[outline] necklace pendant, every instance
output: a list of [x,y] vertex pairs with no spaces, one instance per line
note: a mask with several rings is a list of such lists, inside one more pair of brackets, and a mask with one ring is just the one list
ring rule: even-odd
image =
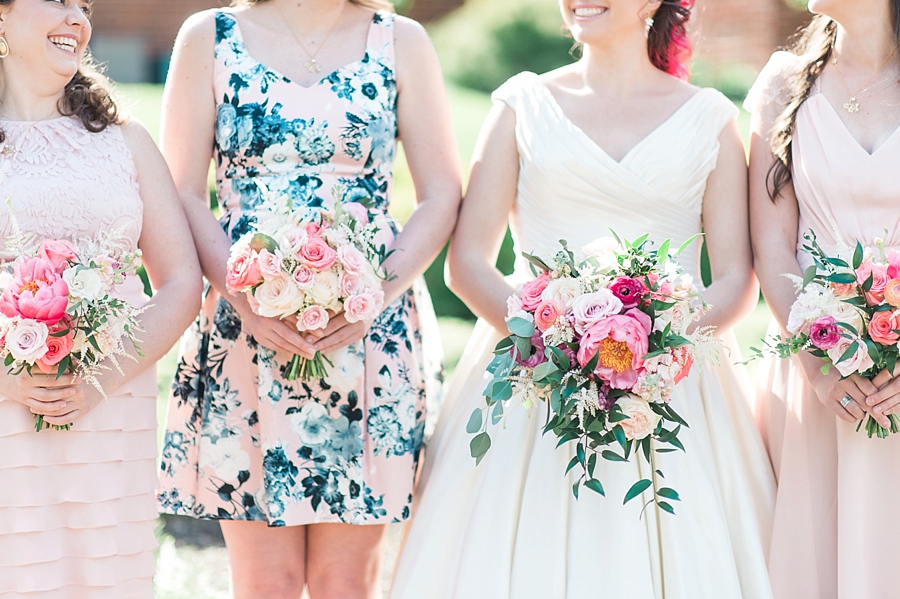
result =
[[860,105],[855,97],[851,97],[849,101],[842,106],[848,113],[853,114],[858,113],[860,109]]
[[7,157],[11,157],[16,153],[16,149],[12,145],[6,144],[0,152],[0,155]]
[[305,68],[311,73],[318,73],[321,71],[321,67],[318,63],[315,58],[312,58],[304,64]]

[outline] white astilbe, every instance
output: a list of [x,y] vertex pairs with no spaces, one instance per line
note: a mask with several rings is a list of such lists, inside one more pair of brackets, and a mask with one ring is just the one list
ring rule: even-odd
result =
[[811,323],[821,317],[832,315],[839,310],[840,301],[829,288],[817,283],[810,283],[800,294],[791,308],[787,325],[788,332],[794,335],[798,333]]
[[557,347],[564,343],[569,343],[573,341],[575,333],[573,327],[568,324],[564,317],[560,317],[553,326],[547,329],[542,335],[545,346],[550,347]]
[[691,351],[695,360],[705,360],[717,365],[720,363],[720,357],[723,349],[727,349],[721,339],[714,336],[715,326],[697,327],[693,332],[686,336],[687,340],[692,344]]
[[599,399],[599,392],[596,384],[592,381],[588,386],[578,389],[572,396],[576,401],[575,408],[579,423],[579,428],[583,431],[585,426],[584,422],[585,414],[593,416],[602,408]]

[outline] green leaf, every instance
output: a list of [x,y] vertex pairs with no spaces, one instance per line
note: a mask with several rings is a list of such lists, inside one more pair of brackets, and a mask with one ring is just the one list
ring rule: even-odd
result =
[[[597,458],[597,454],[592,452],[588,459],[587,470],[588,476],[593,477],[594,470],[596,466]],[[604,493],[600,492],[601,496]]]
[[668,503],[664,501],[660,501],[656,503],[661,509],[672,515],[675,515],[675,511],[673,507]]
[[534,325],[523,318],[515,317],[510,319],[507,323],[508,328],[510,332],[519,337],[524,337],[529,339],[534,335],[535,329]]
[[698,233],[694,235],[687,240],[681,245],[676,253],[677,256],[679,256],[696,240],[703,235]]
[[258,252],[264,249],[273,254],[279,247],[277,242],[271,237],[262,233],[255,233],[252,238],[250,244],[251,249]]
[[502,339],[495,347],[494,352],[496,354],[503,354],[507,353],[511,350],[514,345],[515,341],[513,337],[507,336]]
[[568,356],[560,349],[556,347],[547,347],[544,354],[547,355],[548,359],[553,359],[562,370],[569,370],[571,367],[571,362]]
[[611,430],[616,440],[627,454],[627,438],[621,425],[617,425]]
[[466,432],[470,434],[474,434],[478,433],[481,429],[483,421],[483,416],[481,408],[476,408],[472,413],[466,426]]
[[470,445],[471,456],[476,459],[476,465],[480,463],[481,460],[490,448],[491,446],[491,441],[489,435],[485,432],[484,432],[477,435],[471,440]]
[[573,485],[573,494],[577,501],[579,494],[580,482],[581,481],[577,482]]
[[601,452],[601,457],[609,461],[620,462],[624,462],[628,461],[625,458],[610,450],[605,450]]
[[807,287],[815,278],[817,273],[817,269],[816,265],[812,265],[805,270],[803,280],[803,288]]
[[555,373],[559,372],[559,368],[551,362],[545,362],[535,367],[533,373],[533,377],[535,381],[540,381]]
[[574,456],[570,461],[566,469],[565,474],[568,474],[575,466],[579,465],[579,461],[577,456]]
[[859,268],[863,260],[864,254],[864,250],[860,242],[858,241],[854,252],[853,259],[853,269],[855,270]]
[[828,281],[839,284],[853,284],[857,282],[855,275],[848,273],[834,273],[824,278]]
[[542,259],[534,255],[522,251],[522,256],[531,263],[545,272],[552,270]]
[[626,494],[622,505],[626,504],[634,498],[640,496],[645,491],[653,485],[650,479],[642,479],[635,483]]
[[660,246],[657,252],[657,255],[661,261],[665,260],[668,257],[671,241],[670,239],[666,239]]
[[855,355],[859,348],[859,341],[854,341],[840,357],[837,362],[842,362],[850,358]]
[[517,337],[515,343],[516,349],[520,355],[524,358],[528,358],[531,354],[532,350],[532,345],[530,337]]
[[862,288],[867,294],[871,289],[874,282],[874,273],[873,271],[862,284]]
[[512,384],[506,380],[498,380],[500,381],[495,381],[491,393],[491,398],[496,401],[505,401],[512,397]]
[[679,494],[673,489],[664,487],[657,490],[657,495],[675,501],[680,501]]
[[605,492],[602,485],[598,479],[591,478],[584,483],[586,487],[602,496],[605,496]]
[[586,463],[586,454],[583,446],[580,442],[576,448],[576,457],[579,463],[583,465]]

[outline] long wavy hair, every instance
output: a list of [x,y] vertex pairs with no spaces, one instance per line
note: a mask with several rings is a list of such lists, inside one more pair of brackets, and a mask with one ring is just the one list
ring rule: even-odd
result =
[[[94,133],[101,132],[111,125],[120,123],[121,119],[115,102],[113,98],[109,81],[100,71],[97,64],[89,53],[85,53],[78,71],[65,87],[63,97],[60,99],[58,109],[63,116],[76,116],[87,130]],[[9,6],[16,0],[0,0],[0,5]],[[5,142],[6,134],[0,127],[0,143]]]
[[[767,175],[767,187],[771,200],[775,202],[784,189],[793,182],[792,171],[793,164],[792,147],[797,115],[800,108],[810,96],[813,88],[827,64],[831,60],[838,32],[838,23],[825,15],[816,15],[807,27],[800,31],[789,48],[790,52],[802,58],[802,67],[790,77],[788,83],[790,100],[776,120],[770,139],[771,149],[777,159]],[[891,21],[898,48],[900,48],[900,0],[890,0]]]
[[648,35],[648,49],[651,61],[659,69],[683,80],[689,80],[690,74],[686,64],[691,56],[693,48],[687,29],[687,24],[691,17],[694,0],[665,0],[660,6],[653,18],[653,22]]
[[[377,10],[385,10],[393,12],[394,10],[392,3],[386,0],[348,0],[355,4]],[[232,6],[251,5],[266,1],[267,0],[232,0]]]

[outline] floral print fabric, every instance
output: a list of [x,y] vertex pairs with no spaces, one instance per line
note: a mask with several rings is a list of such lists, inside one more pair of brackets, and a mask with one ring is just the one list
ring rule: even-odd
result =
[[[439,361],[423,349],[420,315],[433,319],[430,303],[421,293],[410,291],[382,312],[365,340],[328,356],[334,364],[327,378],[317,382],[287,381],[283,374],[292,356],[264,348],[242,330],[239,316],[226,299],[207,287],[201,315],[185,335],[170,400],[161,464],[159,506],[162,512],[205,518],[266,521],[273,526],[336,522],[361,524],[397,521],[409,518],[414,478],[425,430],[426,397],[440,377]],[[227,9],[216,12],[215,88],[217,111],[214,154],[222,225],[233,241],[249,230],[263,187],[288,194],[297,202],[317,206],[360,200],[369,207],[370,217],[397,232],[387,215],[396,143],[396,86],[393,67],[393,14],[378,12],[372,19],[364,58],[330,73],[313,86],[302,87],[253,59],[245,47],[236,17]]]

